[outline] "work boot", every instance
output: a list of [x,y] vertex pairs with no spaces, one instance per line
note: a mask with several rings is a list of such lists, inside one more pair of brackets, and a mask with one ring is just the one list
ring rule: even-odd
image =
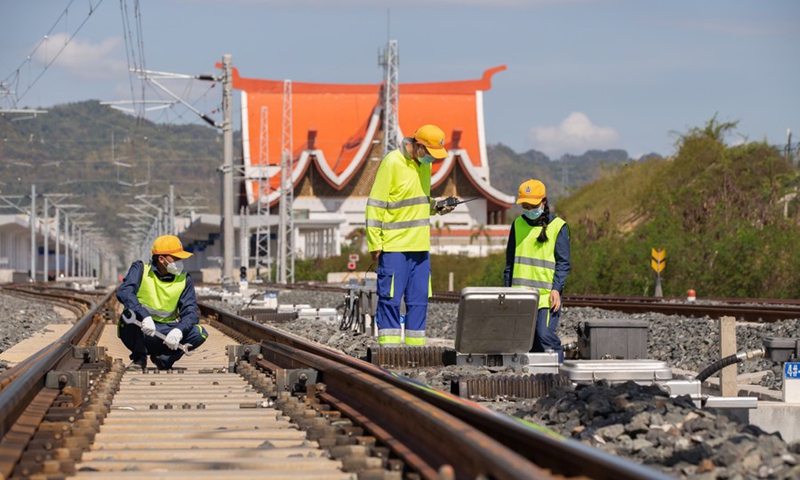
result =
[[133,360],[126,370],[129,371],[145,371],[147,367],[147,357],[143,357],[139,358]]
[[160,359],[157,355],[151,355],[150,358],[151,362],[155,365],[158,370],[168,370],[172,368],[172,366],[170,365],[166,365],[166,363]]

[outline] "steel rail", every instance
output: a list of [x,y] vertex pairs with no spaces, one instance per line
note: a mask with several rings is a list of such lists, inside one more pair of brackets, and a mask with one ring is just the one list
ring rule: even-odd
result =
[[[788,319],[800,319],[800,300],[782,299],[755,299],[737,298],[733,299],[715,298],[704,298],[700,301],[689,301],[682,297],[607,296],[600,295],[567,294],[563,296],[564,307],[589,307],[631,313],[644,313],[653,312],[671,315],[718,318],[725,316],[735,316],[746,321],[761,322],[773,322]],[[269,285],[274,288],[305,289],[316,291],[341,291],[346,287],[297,283],[284,285]],[[437,291],[432,293],[431,302],[456,303],[460,302],[460,292]]]
[[199,307],[203,315],[216,317],[218,322],[251,338],[291,347],[326,359],[386,382],[423,400],[482,432],[533,463],[557,475],[572,476],[586,476],[590,478],[611,480],[658,479],[662,480],[671,478],[655,470],[592,448],[575,441],[561,437],[531,423],[518,420],[490,410],[472,402],[416,383],[375,366],[343,354],[338,351],[306,340],[300,337],[256,323],[221,309],[200,302]]
[[770,300],[764,299],[735,299],[734,301],[718,300],[726,303],[707,303],[689,302],[684,299],[678,298],[634,297],[613,297],[578,295],[564,295],[564,307],[590,307],[632,313],[640,313],[655,312],[670,315],[678,315],[700,317],[708,316],[715,319],[724,316],[733,316],[748,321],[774,322],[780,320],[800,318],[800,303],[788,301],[774,302],[780,304],[769,304]]
[[5,383],[4,387],[0,392],[0,439],[5,436],[31,401],[44,387],[44,379],[47,373],[61,363],[71,353],[72,349],[90,331],[96,314],[110,298],[114,292],[113,291],[106,294],[100,303],[90,302],[90,311],[79,320],[60,338],[19,364],[3,373],[0,377],[0,383]]
[[343,365],[340,358],[333,360],[282,344],[266,341],[261,343],[272,355],[281,356],[280,360],[267,358],[279,364],[288,361],[293,365],[303,365],[318,371],[326,390],[317,396],[329,402],[342,412],[354,416],[357,422],[393,449],[404,462],[426,479],[439,479],[441,468],[452,468],[457,478],[479,478],[484,477],[502,479],[553,479],[551,474],[530,464],[527,460],[511,451],[490,437],[450,415],[432,408],[427,402],[397,386],[391,385],[384,378],[366,373],[350,366]]

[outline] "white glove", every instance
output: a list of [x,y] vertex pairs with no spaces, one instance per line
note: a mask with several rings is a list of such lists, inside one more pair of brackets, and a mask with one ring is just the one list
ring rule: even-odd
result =
[[181,339],[182,341],[183,336],[182,332],[178,328],[173,328],[167,335],[164,342],[170,349],[174,350],[178,349]]
[[142,332],[147,336],[154,336],[156,331],[155,324],[151,316],[147,316],[147,317],[143,319],[141,327]]

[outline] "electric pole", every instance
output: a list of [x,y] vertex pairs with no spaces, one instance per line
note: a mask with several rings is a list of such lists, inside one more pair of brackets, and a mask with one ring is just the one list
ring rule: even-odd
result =
[[223,57],[223,100],[222,104],[223,114],[223,145],[224,161],[222,169],[223,176],[222,187],[222,219],[223,269],[222,284],[233,282],[233,266],[234,238],[233,217],[234,213],[233,198],[233,147],[232,114],[231,108],[232,102],[232,78],[231,55],[226,53]]

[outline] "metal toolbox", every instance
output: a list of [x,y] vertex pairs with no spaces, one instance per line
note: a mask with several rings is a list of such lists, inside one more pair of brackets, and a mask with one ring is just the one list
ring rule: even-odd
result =
[[649,321],[606,319],[592,319],[580,322],[577,328],[579,354],[581,359],[647,359],[647,345]]
[[649,384],[653,382],[660,382],[672,380],[672,372],[666,362],[646,359],[629,360],[567,360],[559,367],[559,373],[566,376],[572,381],[578,383],[585,383],[603,380],[610,382],[616,382],[633,381],[639,383]]
[[464,353],[510,354],[527,352],[531,349],[535,331],[539,297],[539,290],[533,290],[505,287],[468,287],[461,290],[456,329],[455,348],[457,352]]
[[766,357],[775,362],[787,362],[791,360],[798,361],[800,358],[800,339],[785,337],[766,337],[763,341],[763,345],[766,351]]

